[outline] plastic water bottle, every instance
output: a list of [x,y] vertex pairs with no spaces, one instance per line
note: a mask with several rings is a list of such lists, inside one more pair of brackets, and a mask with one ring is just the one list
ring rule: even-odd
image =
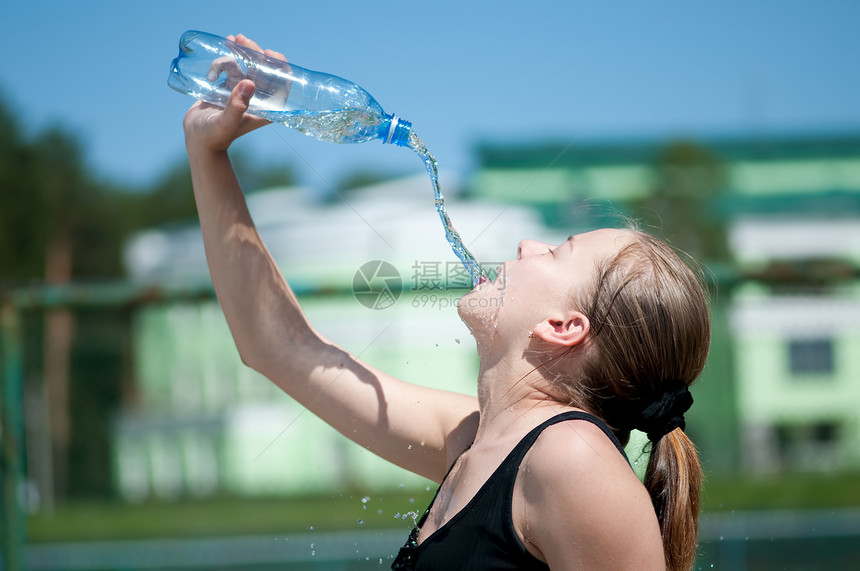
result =
[[256,88],[247,112],[274,122],[281,123],[322,141],[338,143],[360,143],[376,139],[401,146],[409,146],[411,123],[384,112],[378,102],[366,91],[354,83],[336,76],[310,70],[270,57],[225,38],[198,31],[186,31],[179,40],[179,55],[171,63],[168,85],[178,91],[221,107],[225,106],[233,87],[243,79],[253,80]]
[[474,285],[487,280],[487,274],[466,247],[450,221],[439,184],[436,160],[413,131],[411,123],[385,113],[376,100],[360,86],[336,76],[310,70],[270,57],[225,38],[198,31],[186,31],[179,40],[179,55],[171,63],[168,85],[178,91],[219,106],[224,107],[234,86],[247,77],[255,83],[255,92],[250,102],[248,112],[271,121],[284,124],[323,141],[338,143],[360,143],[375,139],[412,149],[424,162],[434,190],[435,206],[443,225],[446,238],[470,275]]

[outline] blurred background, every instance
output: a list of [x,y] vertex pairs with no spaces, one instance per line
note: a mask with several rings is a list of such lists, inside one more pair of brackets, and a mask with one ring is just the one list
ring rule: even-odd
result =
[[[851,569],[860,558],[860,73],[857,66],[859,5],[851,1],[733,1],[699,6],[677,1],[594,3],[571,2],[297,3],[33,1],[4,5],[0,86],[0,368],[2,375],[0,569],[357,569],[386,567],[436,488],[352,445],[241,364],[210,287],[185,159],[181,120],[192,100],[167,88],[167,71],[182,32],[243,33],[303,66],[346,77],[368,89],[387,111],[408,119],[438,161],[450,216],[470,250],[490,269],[515,255],[519,238],[562,241],[567,235],[635,219],[702,262],[713,296],[714,329],[710,362],[695,389],[687,430],[699,447],[706,473],[698,569]],[[273,125],[240,140],[231,153],[258,227],[317,328],[360,358],[413,382],[473,393],[477,364],[471,337],[456,315],[456,299],[465,292],[462,270],[445,241],[423,164],[413,152],[376,143],[332,146]],[[368,261],[387,261],[400,279],[396,301],[367,308],[352,293]],[[628,450],[636,468],[645,464],[640,438]]]

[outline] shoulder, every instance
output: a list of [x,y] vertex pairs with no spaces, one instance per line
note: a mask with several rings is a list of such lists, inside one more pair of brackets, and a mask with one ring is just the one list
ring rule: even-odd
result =
[[656,516],[647,492],[613,442],[601,429],[588,421],[574,420],[558,423],[545,429],[523,460],[515,489],[513,512],[515,528],[526,545],[530,544],[551,567],[600,569],[605,566],[615,569],[649,569],[652,560],[658,569],[663,560],[662,547]]
[[589,449],[593,452],[613,451],[613,458],[619,459],[626,465],[626,459],[620,454],[613,441],[596,423],[580,418],[574,418],[552,424],[542,431],[532,449],[540,451],[546,448],[554,449],[559,446],[578,452],[584,452]]
[[[650,498],[624,456],[620,453],[611,439],[597,426],[585,420],[569,420],[547,427],[541,434],[525,457],[521,466],[521,478],[523,485],[533,492],[544,492],[531,497],[539,499],[561,496],[575,502],[578,510],[592,509],[604,512],[622,507],[628,507],[631,502],[646,501],[650,508]],[[619,502],[618,497],[626,498]]]

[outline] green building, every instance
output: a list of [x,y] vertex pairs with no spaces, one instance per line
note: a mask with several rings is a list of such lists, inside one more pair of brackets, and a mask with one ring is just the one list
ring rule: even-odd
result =
[[[478,170],[469,189],[472,197],[526,204],[541,212],[546,224],[579,231],[605,224],[618,224],[626,216],[650,218],[661,233],[689,252],[706,251],[702,258],[714,281],[714,329],[710,362],[694,391],[697,403],[690,414],[689,430],[701,448],[706,470],[719,471],[829,470],[860,467],[860,200],[860,137],[782,137],[761,139],[585,144],[485,145],[478,148]],[[725,244],[723,249],[685,238],[697,231]]]
[[[135,317],[135,372],[139,404],[119,413],[114,428],[116,483],[121,496],[133,501],[220,493],[258,495],[342,492],[354,489],[368,492],[405,487],[425,489],[429,482],[395,467],[350,442],[241,363],[220,309],[214,301],[146,306]],[[445,240],[428,179],[422,175],[351,191],[348,201],[319,202],[303,188],[273,189],[250,194],[249,207],[265,242],[295,289],[312,324],[328,338],[376,367],[412,382],[474,395],[478,364],[471,335],[458,317],[456,303],[468,280]],[[491,269],[515,255],[517,245],[510,235],[529,236],[549,241],[565,239],[548,232],[531,208],[518,206],[506,210],[499,224],[486,224],[500,217],[499,204],[458,200],[460,181],[443,171],[441,178],[452,219],[481,262]],[[128,244],[127,257],[131,278],[144,283],[197,282],[208,279],[199,227],[166,230],[155,229],[139,234]],[[365,263],[388,262],[403,282],[393,295],[367,307],[353,294],[353,285]]]
[[[700,448],[705,469],[711,472],[860,469],[860,136],[721,140],[680,143],[649,141],[635,143],[484,145],[477,147],[477,168],[466,184],[442,174],[451,216],[469,247],[490,267],[514,256],[520,237],[559,242],[570,234],[643,216],[677,245],[701,256],[713,286],[714,321],[711,358],[693,392],[697,403],[689,414],[688,431]],[[116,482],[122,495],[131,500],[222,492],[254,495],[424,487],[427,483],[381,461],[334,432],[240,362],[219,308],[211,302],[146,307],[137,314],[135,338],[139,405],[118,415],[115,425]],[[414,177],[355,191],[348,205],[315,202],[301,189],[282,189],[252,194],[250,209],[276,260],[296,287],[311,321],[329,338],[378,367],[413,382],[474,394],[477,365],[471,338],[457,317],[455,301],[463,293],[451,271],[459,266],[444,241],[425,177]],[[164,282],[208,279],[198,228],[141,233],[128,246],[129,269],[137,281]],[[350,290],[360,265],[373,260],[390,261],[404,281],[399,297],[389,307],[369,309]],[[633,459],[642,441],[630,444]]]

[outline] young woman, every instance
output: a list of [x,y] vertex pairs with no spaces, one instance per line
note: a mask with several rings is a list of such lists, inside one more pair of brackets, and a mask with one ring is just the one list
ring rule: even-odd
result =
[[[573,236],[558,246],[524,240],[495,283],[482,283],[460,301],[460,315],[475,336],[480,363],[477,398],[413,385],[398,380],[347,353],[315,331],[257,234],[226,153],[234,139],[266,123],[245,113],[255,85],[247,79],[237,84],[225,110],[198,102],[186,114],[184,125],[194,188],[213,284],[243,360],[346,436],[397,465],[441,483],[435,499],[393,564],[395,569],[671,569],[689,569],[694,563],[701,473],[695,449],[684,433],[684,413],[693,402],[687,388],[703,369],[709,346],[709,318],[706,295],[699,279],[666,244],[637,231],[606,229]],[[653,447],[643,485],[637,478],[622,451],[634,427],[647,433]],[[480,303],[481,297],[496,296],[504,289],[503,303]],[[236,40],[255,49],[260,47],[240,34]]]

